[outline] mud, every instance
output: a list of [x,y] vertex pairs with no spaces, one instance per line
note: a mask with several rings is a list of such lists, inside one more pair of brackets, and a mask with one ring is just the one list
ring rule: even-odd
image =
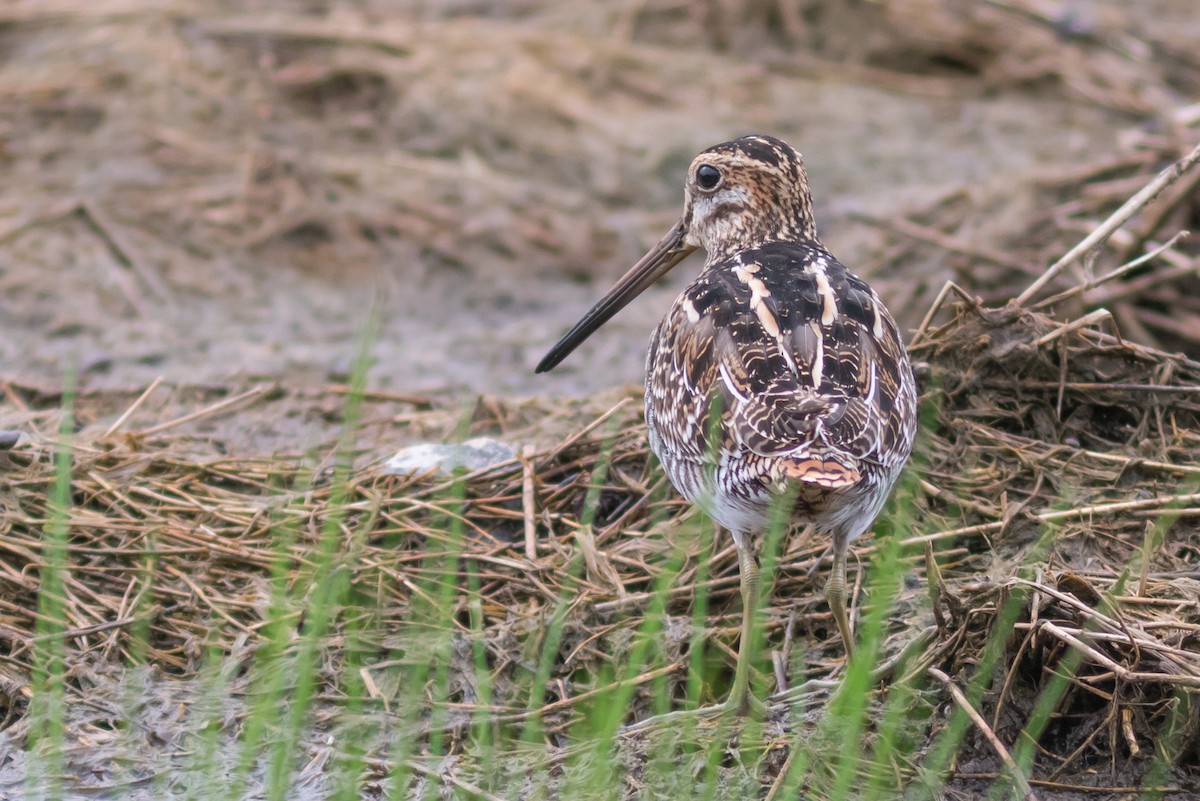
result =
[[[1081,96],[1055,75],[990,76],[980,67],[932,67],[909,31],[874,32],[875,51],[821,60],[766,32],[763,46],[701,42],[681,50],[668,14],[649,9],[628,46],[599,35],[599,21],[533,12],[519,20],[457,20],[431,11],[427,27],[384,9],[333,6],[328,15],[234,14],[220,2],[138,14],[66,4],[10,16],[0,51],[6,98],[0,164],[0,357],[13,377],[56,380],[75,369],[84,388],[138,387],[161,375],[171,382],[211,383],[258,376],[304,385],[344,379],[368,308],[377,303],[382,315],[371,382],[381,388],[415,392],[584,393],[639,380],[645,339],[670,298],[698,267],[698,256],[623,313],[556,373],[535,378],[530,369],[549,344],[664,230],[678,210],[683,167],[697,149],[750,130],[781,134],[806,152],[824,237],[834,253],[876,282],[887,300],[913,277],[890,277],[877,230],[855,219],[854,212],[893,217],[954,189],[1006,200],[975,225],[979,243],[999,241],[1028,210],[1028,189],[1047,169],[1066,170],[1110,150],[1149,118]],[[1192,39],[1169,19],[1192,20],[1184,3],[1162,3],[1133,29],[1156,25],[1181,48]],[[1121,14],[1101,3],[1082,3],[1074,14],[1085,22]],[[823,30],[831,54],[850,20],[830,19]],[[949,273],[933,262],[918,282],[936,288]],[[903,324],[915,326],[923,306],[913,301],[898,308]],[[910,75],[891,63],[906,46],[913,50]],[[452,66],[436,57],[457,47],[473,53]]]

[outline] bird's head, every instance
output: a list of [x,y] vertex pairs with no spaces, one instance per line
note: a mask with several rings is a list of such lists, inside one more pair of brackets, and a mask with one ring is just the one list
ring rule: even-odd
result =
[[801,156],[793,147],[774,137],[755,135],[740,138],[705,150],[694,159],[688,171],[685,188],[685,209],[678,228],[683,234],[683,245],[706,250],[711,260],[733,252],[759,246],[766,242],[815,240],[816,235],[811,196]]
[[537,366],[537,373],[552,369],[576,347],[628,303],[698,248],[706,249],[710,263],[741,250],[757,247],[769,242],[816,240],[811,197],[800,153],[779,139],[757,135],[743,137],[705,150],[694,159],[686,177],[684,214],[668,233],[620,279],[600,301],[556,344]]

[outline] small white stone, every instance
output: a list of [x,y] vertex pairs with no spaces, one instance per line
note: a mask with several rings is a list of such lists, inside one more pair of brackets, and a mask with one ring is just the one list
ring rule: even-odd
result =
[[473,438],[458,444],[425,443],[411,446],[400,450],[385,463],[383,471],[390,474],[401,474],[424,473],[436,470],[437,475],[450,476],[459,468],[474,471],[497,465],[515,458],[515,451],[509,444],[490,438]]

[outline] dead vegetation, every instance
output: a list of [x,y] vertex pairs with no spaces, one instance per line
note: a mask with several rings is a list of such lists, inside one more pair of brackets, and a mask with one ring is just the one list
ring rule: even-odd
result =
[[[911,568],[918,579],[902,593],[888,643],[892,656],[931,622],[936,632],[922,659],[958,704],[996,625],[1013,630],[958,763],[961,786],[991,782],[1009,756],[995,744],[1016,742],[1038,696],[1060,676],[1072,673],[1038,742],[1032,788],[1137,787],[1157,753],[1167,760],[1166,785],[1196,788],[1195,756],[1200,745],[1200,552],[1196,548],[1200,501],[1200,362],[1123,340],[1103,314],[1058,321],[1023,305],[988,306],[948,289],[913,342],[914,357],[928,365],[927,408],[913,495],[915,530],[891,532],[916,551],[928,544],[933,561]],[[477,579],[498,716],[516,720],[528,715],[515,693],[519,656],[538,644],[546,610],[565,594],[577,595],[553,666],[552,697],[540,712],[553,732],[568,723],[606,665],[628,653],[630,633],[675,548],[685,555],[669,592],[674,664],[665,669],[675,693],[682,691],[690,632],[687,615],[703,562],[712,606],[704,628],[717,643],[732,640],[736,579],[733,549],[724,540],[686,534],[688,511],[664,491],[664,478],[650,463],[636,398],[566,405],[481,399],[469,413],[468,433],[492,433],[515,443],[538,442],[537,427],[556,414],[567,436],[528,448],[521,459],[466,477],[462,543],[448,542],[446,522],[458,509],[449,478],[381,475],[382,424],[454,432],[457,411],[413,408],[424,400],[369,393],[340,525],[357,597],[367,600],[378,659],[402,653],[416,587],[430,576],[429,553],[461,547],[457,606],[468,605],[467,576]],[[83,394],[79,400],[82,429],[75,435],[66,608],[72,694],[87,694],[95,664],[134,658],[130,633],[143,624],[151,639],[140,657],[179,677],[198,671],[204,645],[252,661],[268,601],[268,579],[283,530],[295,537],[282,551],[293,581],[304,581],[331,501],[332,437],[308,455],[248,454],[221,435],[221,418],[279,419],[299,412],[323,415],[327,433],[336,430],[342,397],[255,389],[239,394],[178,387],[166,420],[139,398]],[[61,397],[8,382],[6,423],[28,435],[0,456],[6,476],[0,571],[7,589],[0,604],[3,728],[22,731],[36,643],[36,601]],[[811,678],[836,673],[841,657],[819,589],[827,543],[797,536],[785,550],[777,570],[767,631],[784,679],[802,652]],[[334,637],[322,680],[335,683],[340,663]],[[457,696],[453,726],[466,725],[472,702]],[[1119,270],[1091,282],[1100,291],[1129,275]],[[455,663],[463,689],[473,686],[472,665]],[[646,696],[636,695],[629,718],[644,715]],[[384,704],[390,691],[381,671],[375,691]],[[864,562],[883,533],[854,552]],[[569,564],[580,557],[585,569],[573,584]],[[595,492],[594,520],[580,519]],[[1007,599],[1019,599],[1004,623]],[[936,590],[933,609],[921,600]],[[665,675],[651,670],[638,683]]]
[[[1196,241],[1180,233],[1200,227],[1200,171],[1194,168],[1020,306],[1007,303],[1197,141],[1199,60],[1158,18],[1137,21],[1116,9],[1075,16],[1037,2],[774,3],[630,3],[587,22],[533,0],[464,20],[453,7],[402,20],[370,4],[235,15],[226,3],[158,5],[152,13],[125,3],[42,3],[0,11],[5,64],[0,142],[0,230],[6,322],[37,335],[0,342],[24,374],[1,381],[0,428],[23,432],[0,443],[0,732],[19,745],[26,730],[47,506],[61,410],[61,360],[83,340],[73,457],[66,640],[72,700],[104,692],[112,664],[142,659],[171,677],[194,677],[211,646],[240,666],[254,663],[283,532],[292,591],[303,585],[334,491],[331,477],[345,399],[344,366],[327,364],[260,383],[188,376],[250,345],[224,342],[223,304],[284,321],[265,335],[298,351],[329,332],[304,333],[337,288],[378,281],[396,296],[426,284],[441,303],[446,287],[507,286],[571,269],[581,276],[620,269],[666,218],[646,209],[676,202],[679,160],[747,125],[820,136],[808,119],[843,104],[800,86],[812,78],[900,93],[913,103],[1049,85],[1051,106],[1134,115],[1119,145],[1053,172],[1010,165],[979,185],[952,188],[900,216],[853,208],[838,219],[866,242],[856,263],[914,329],[929,411],[912,496],[915,526],[857,543],[861,565],[888,534],[906,542],[912,567],[886,644],[891,657],[930,626],[934,637],[919,664],[934,676],[931,738],[972,680],[992,632],[1012,628],[954,770],[956,791],[983,792],[1003,769],[1040,694],[1073,668],[1037,745],[1030,791],[1043,797],[1117,797],[1151,778],[1180,797],[1200,792],[1200,550],[1200,284]],[[529,448],[519,460],[467,479],[461,568],[453,581],[456,605],[466,608],[468,573],[477,578],[498,719],[528,718],[518,681],[576,557],[584,561],[542,715],[552,736],[578,716],[604,665],[623,660],[654,585],[682,552],[670,592],[667,670],[639,675],[630,721],[650,710],[647,686],[666,674],[676,700],[682,692],[698,583],[712,598],[704,632],[720,654],[736,637],[737,570],[732,545],[697,528],[648,458],[636,392],[578,401],[475,398],[463,431],[459,405],[388,386],[367,394],[341,527],[355,596],[367,602],[378,659],[401,654],[416,586],[442,576],[430,562],[458,505],[445,478],[384,476],[377,468],[399,441],[486,433]],[[827,544],[796,534],[779,562],[766,629],[780,681],[818,701],[842,660],[820,592]],[[456,661],[455,738],[472,710],[472,664]],[[322,685],[336,687],[345,641],[331,634]],[[347,330],[363,304],[352,296],[332,327]],[[395,692],[380,670],[373,700],[384,705]],[[383,360],[437,348],[387,345]],[[762,781],[775,780],[786,755],[774,755]],[[582,521],[590,492],[598,499],[594,520]],[[681,134],[680,113],[705,109]],[[252,377],[275,361],[246,359]],[[888,171],[887,149],[870,168]],[[728,666],[717,660],[714,693]],[[1147,774],[1160,754],[1167,772]]]
[[[1161,191],[1156,203],[1126,226],[1108,232],[1107,247],[1074,254],[1062,272],[1043,278],[1047,265],[1053,265],[1099,228],[1101,222],[1127,204],[1155,171],[1191,152],[1200,109],[1187,107],[1172,114],[1173,132],[1168,135],[1140,134],[1132,138],[1127,151],[1080,168],[1040,177],[1029,214],[993,244],[979,236],[980,215],[1014,212],[1003,208],[1002,192],[984,199],[959,190],[902,219],[862,218],[886,232],[890,243],[880,258],[892,270],[912,277],[909,293],[914,301],[923,300],[930,260],[936,260],[944,277],[963,285],[991,305],[1003,304],[1021,288],[1059,288],[1060,294],[1044,290],[1034,309],[1052,309],[1061,319],[1078,319],[1103,309],[1112,315],[1124,338],[1166,350],[1200,353],[1200,306],[1194,257],[1195,245],[1187,240],[1188,232],[1200,226],[1200,179],[1194,170]],[[1123,272],[1098,284],[1096,279],[1120,268]]]

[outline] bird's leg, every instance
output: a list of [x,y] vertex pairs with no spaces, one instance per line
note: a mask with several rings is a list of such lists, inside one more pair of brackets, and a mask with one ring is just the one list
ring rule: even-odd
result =
[[749,690],[749,683],[752,654],[760,581],[760,574],[758,561],[754,553],[751,539],[742,532],[733,532],[733,536],[738,553],[740,586],[743,605],[743,615],[734,678],[727,704],[741,710],[744,704],[761,705],[752,695]]
[[759,716],[765,715],[767,708],[763,701],[756,698],[750,690],[750,675],[760,579],[759,564],[753,550],[753,543],[749,536],[735,531],[733,536],[738,553],[740,586],[743,605],[743,616],[734,679],[730,692],[725,701],[712,706],[666,713],[646,719],[625,728],[626,733],[636,732],[694,717],[707,717],[743,714],[752,710]]
[[825,595],[841,637],[843,641],[847,659],[852,657],[854,648],[852,631],[850,627],[846,604],[846,564],[848,541],[842,536],[835,533],[833,548],[833,564],[831,573],[825,587]]

